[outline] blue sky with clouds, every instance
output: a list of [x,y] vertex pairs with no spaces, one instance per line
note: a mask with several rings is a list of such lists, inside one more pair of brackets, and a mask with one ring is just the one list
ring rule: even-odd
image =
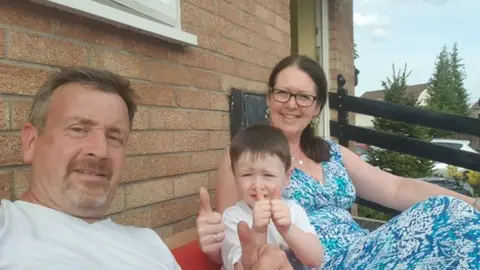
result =
[[354,0],[354,15],[355,31],[354,35],[360,57],[355,62],[356,67],[360,70],[359,83],[356,88],[356,95],[359,96],[366,91],[382,89],[381,81],[392,74],[392,63],[397,68],[403,68],[407,63],[407,69],[412,71],[409,80],[409,84],[427,83],[433,72],[435,60],[443,45],[447,45],[450,50],[454,42],[458,43],[460,55],[464,62],[467,76],[465,86],[471,97],[472,101],[480,99],[480,0]]

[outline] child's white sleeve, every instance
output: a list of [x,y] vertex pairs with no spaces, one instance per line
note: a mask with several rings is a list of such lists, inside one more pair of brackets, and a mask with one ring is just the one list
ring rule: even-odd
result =
[[316,235],[316,232],[314,227],[311,223],[306,212],[303,207],[302,207],[297,203],[293,201],[290,201],[290,208],[292,220],[292,223],[298,227],[301,230],[308,233],[312,233]]
[[225,233],[225,237],[222,242],[221,255],[222,255],[223,267],[226,270],[233,270],[235,265],[240,259],[242,254],[240,241],[238,235],[237,230],[237,226],[240,220],[239,219],[235,212],[236,208],[237,207],[233,206],[225,210],[223,216],[223,222],[226,226]]

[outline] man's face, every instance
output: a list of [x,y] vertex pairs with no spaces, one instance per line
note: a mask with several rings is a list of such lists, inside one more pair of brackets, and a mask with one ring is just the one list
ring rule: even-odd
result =
[[130,126],[127,106],[119,95],[112,93],[106,93],[89,86],[77,84],[66,84],[57,89],[51,98],[48,108],[46,124],[42,132],[28,123],[22,133],[25,163],[32,163],[32,178],[29,191],[40,202],[58,210],[80,217],[98,217],[103,215],[110,205],[122,176],[125,165],[125,155]]

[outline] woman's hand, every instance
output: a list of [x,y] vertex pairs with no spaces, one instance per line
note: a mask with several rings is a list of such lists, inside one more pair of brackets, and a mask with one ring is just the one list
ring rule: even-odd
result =
[[212,211],[209,194],[205,188],[201,186],[200,191],[200,208],[197,220],[196,219],[197,227],[197,231],[199,239],[200,246],[202,251],[210,257],[210,259],[218,263],[222,262],[220,251],[223,240],[225,236],[224,232],[225,230],[225,226],[222,222],[222,218],[221,214]]

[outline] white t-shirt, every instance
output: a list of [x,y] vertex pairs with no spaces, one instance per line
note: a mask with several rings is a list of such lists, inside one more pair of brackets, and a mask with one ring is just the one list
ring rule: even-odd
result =
[[[225,234],[225,239],[223,240],[221,253],[223,262],[223,269],[234,269],[234,265],[238,262],[241,257],[241,247],[237,232],[237,226],[240,221],[245,221],[251,228],[253,221],[253,213],[251,208],[243,201],[239,201],[235,205],[228,208],[224,211],[223,217],[223,221],[226,227]],[[312,226],[306,213],[302,207],[292,200],[287,200],[287,204],[290,210],[292,224],[296,226],[301,230],[305,232],[316,234],[314,227]],[[270,244],[276,245],[284,249],[288,247],[287,246],[274,224],[271,220],[267,228],[267,242]]]
[[119,225],[108,219],[89,224],[83,220],[43,206],[22,201],[14,201],[2,200],[0,207],[0,270],[28,270],[32,269],[65,270],[99,270],[112,269],[117,270],[132,269],[175,270],[180,269],[173,255],[157,234],[150,229]]

